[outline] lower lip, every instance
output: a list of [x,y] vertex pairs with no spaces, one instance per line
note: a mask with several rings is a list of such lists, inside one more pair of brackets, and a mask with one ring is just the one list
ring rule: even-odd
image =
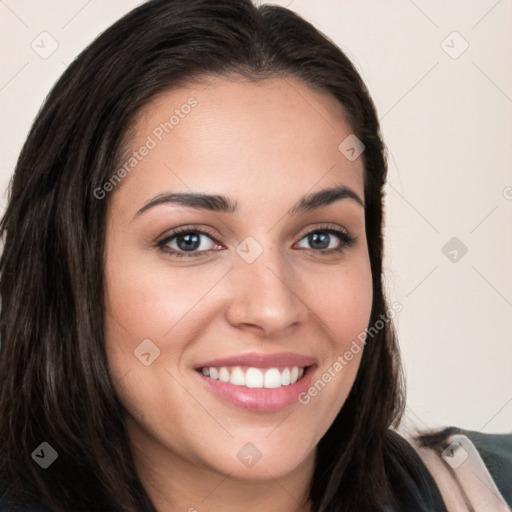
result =
[[298,402],[299,395],[307,390],[310,385],[316,367],[310,366],[305,371],[301,379],[295,383],[277,388],[250,388],[243,386],[238,386],[225,382],[207,377],[196,371],[197,375],[201,378],[213,393],[233,405],[242,409],[259,412],[272,412],[284,409]]

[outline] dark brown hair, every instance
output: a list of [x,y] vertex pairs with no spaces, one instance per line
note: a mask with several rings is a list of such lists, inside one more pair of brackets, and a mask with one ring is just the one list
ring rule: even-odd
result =
[[[248,0],[152,0],[133,10],[98,37],[67,69],[50,93],[36,119],[20,155],[11,185],[9,202],[0,230],[5,244],[0,262],[2,307],[0,319],[0,473],[9,499],[21,503],[38,502],[58,512],[80,511],[155,512],[136,473],[123,421],[123,408],[114,392],[104,347],[103,255],[108,198],[100,200],[93,194],[118,168],[126,136],[139,111],[159,93],[207,76],[239,77],[255,81],[273,77],[294,78],[339,100],[355,135],[364,143],[366,228],[373,283],[373,306],[369,325],[374,325],[387,310],[382,283],[382,204],[387,165],[376,112],[363,81],[344,53],[314,27],[289,10],[275,6],[256,7]],[[318,446],[315,471],[310,494],[315,512],[380,510],[445,511],[438,489],[412,448],[391,429],[400,422],[405,400],[399,353],[391,321],[366,344],[356,380],[346,402]],[[31,453],[44,440],[58,451],[58,460],[44,471],[32,461]]]

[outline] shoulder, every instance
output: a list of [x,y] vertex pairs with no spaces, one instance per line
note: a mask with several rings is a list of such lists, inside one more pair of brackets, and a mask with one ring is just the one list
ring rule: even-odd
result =
[[434,479],[449,510],[492,510],[496,512],[509,512],[512,508],[512,433],[500,434],[489,434],[453,427],[449,427],[436,431],[424,432],[414,435],[405,435],[401,433],[417,452]]

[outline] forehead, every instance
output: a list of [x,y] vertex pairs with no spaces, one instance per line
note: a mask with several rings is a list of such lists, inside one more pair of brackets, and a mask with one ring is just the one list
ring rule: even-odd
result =
[[217,77],[162,93],[142,109],[130,131],[132,135],[127,144],[127,158],[135,152],[140,153],[136,164],[123,180],[122,187],[130,196],[130,202],[138,204],[149,196],[168,190],[220,193],[243,199],[244,191],[247,199],[269,202],[303,194],[314,187],[342,183],[356,190],[363,197],[363,165],[362,157],[350,162],[338,147],[352,132],[340,103],[331,95],[313,90],[308,86],[292,78],[276,78],[253,82],[245,80],[229,80]]

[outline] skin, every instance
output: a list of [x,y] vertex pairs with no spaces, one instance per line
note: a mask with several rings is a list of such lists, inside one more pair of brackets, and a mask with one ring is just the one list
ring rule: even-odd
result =
[[[341,408],[356,377],[362,350],[306,405],[297,402],[278,412],[253,412],[233,406],[212,393],[195,374],[194,365],[213,359],[241,354],[291,352],[318,358],[314,382],[323,375],[368,325],[371,309],[372,286],[363,207],[350,197],[306,213],[289,216],[288,211],[302,196],[340,184],[350,188],[364,201],[363,158],[349,161],[337,147],[352,131],[337,100],[292,79],[276,78],[254,83],[216,78],[161,94],[143,109],[136,121],[129,147],[132,152],[141,147],[156,127],[193,96],[198,103],[121,182],[109,196],[105,261],[106,299],[106,349],[114,384],[126,412],[126,426],[138,473],[158,511],[308,511],[308,492],[314,468],[315,447]],[[194,191],[228,196],[239,203],[237,213],[211,212],[169,203],[156,206],[137,216],[137,211],[160,193]],[[176,258],[154,245],[174,228],[188,226],[210,229],[217,240],[201,235],[200,257]],[[306,234],[324,223],[349,232],[357,241],[339,253],[314,252]],[[144,339],[149,339],[160,349],[160,356],[147,367],[132,353]],[[249,265],[235,249],[249,235],[264,249],[261,255]],[[255,465],[246,468],[236,454],[249,441],[263,454]],[[331,235],[328,248],[341,245],[336,235]],[[167,245],[180,251],[176,238]]]

